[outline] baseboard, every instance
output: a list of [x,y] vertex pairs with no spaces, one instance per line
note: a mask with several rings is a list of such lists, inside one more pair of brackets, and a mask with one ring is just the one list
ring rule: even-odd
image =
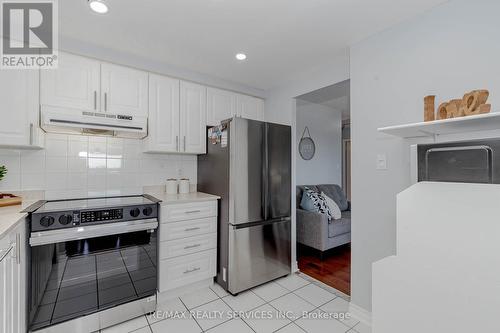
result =
[[371,326],[372,322],[372,313],[363,308],[359,306],[352,303],[349,303],[349,313],[350,313],[352,317],[369,326]]

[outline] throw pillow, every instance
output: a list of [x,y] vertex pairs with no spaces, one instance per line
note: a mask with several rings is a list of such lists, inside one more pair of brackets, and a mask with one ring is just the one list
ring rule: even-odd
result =
[[329,221],[332,219],[332,215],[323,195],[315,191],[308,188],[309,187],[304,187],[303,197],[301,201],[301,207],[306,210],[313,211],[323,214],[327,216]]
[[336,202],[331,198],[328,196],[323,192],[321,194],[325,199],[326,203],[329,208],[333,218],[334,219],[336,220],[341,218],[342,214],[340,209]]

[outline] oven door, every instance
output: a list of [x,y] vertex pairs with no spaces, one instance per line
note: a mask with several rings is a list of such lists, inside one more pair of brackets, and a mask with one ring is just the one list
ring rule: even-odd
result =
[[85,316],[123,304],[155,295],[157,288],[157,229],[158,221],[150,220],[114,223],[98,226],[83,227],[32,233],[30,239],[31,251],[29,317],[29,330],[36,330]]

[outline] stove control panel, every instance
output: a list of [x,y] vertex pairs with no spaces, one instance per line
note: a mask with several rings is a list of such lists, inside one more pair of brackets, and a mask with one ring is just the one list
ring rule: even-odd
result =
[[80,213],[80,223],[99,222],[104,221],[108,221],[119,220],[123,219],[123,209],[105,209],[107,210],[102,210],[84,211]]
[[43,231],[50,230],[83,226],[87,226],[130,221],[145,219],[157,219],[159,214],[159,204],[154,202],[150,203],[123,205],[83,209],[74,209],[47,211],[35,211],[30,214],[30,223],[31,231]]

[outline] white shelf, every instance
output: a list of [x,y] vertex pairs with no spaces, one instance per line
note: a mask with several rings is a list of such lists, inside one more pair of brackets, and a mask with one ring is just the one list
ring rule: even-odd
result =
[[379,132],[404,138],[433,137],[437,135],[452,134],[468,132],[495,130],[500,129],[500,112],[495,112],[493,113],[483,114],[474,116],[470,116],[425,122],[414,123],[401,125],[378,128]]

